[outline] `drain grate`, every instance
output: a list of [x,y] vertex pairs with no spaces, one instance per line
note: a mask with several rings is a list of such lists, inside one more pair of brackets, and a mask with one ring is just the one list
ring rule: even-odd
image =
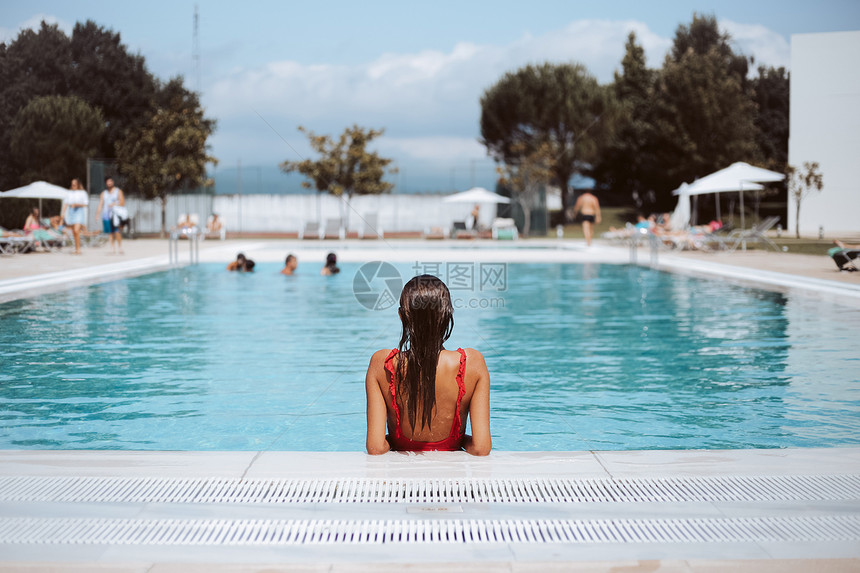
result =
[[860,475],[835,475],[831,476],[747,476],[614,479],[606,478],[559,479],[352,479],[318,480],[208,478],[204,479],[155,478],[57,477],[0,477],[0,501],[168,503],[268,503],[279,504],[302,503],[511,503],[648,502],[730,501],[835,501],[860,499]]
[[373,520],[204,520],[186,519],[164,520],[127,519],[22,518],[0,519],[0,544],[102,544],[230,546],[244,545],[372,544],[433,543],[473,544],[494,543],[651,543],[860,541],[860,518],[848,516],[816,517],[688,519],[524,520],[443,520],[421,521]]

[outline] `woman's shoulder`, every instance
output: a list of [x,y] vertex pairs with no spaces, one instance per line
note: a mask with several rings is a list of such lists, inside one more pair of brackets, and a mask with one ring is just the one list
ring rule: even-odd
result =
[[466,355],[467,361],[478,361],[482,363],[484,362],[484,358],[481,352],[473,348],[462,348]]

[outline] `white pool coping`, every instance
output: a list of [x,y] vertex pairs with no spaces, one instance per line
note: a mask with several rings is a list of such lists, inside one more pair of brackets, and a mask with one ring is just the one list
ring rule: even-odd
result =
[[[0,479],[11,477],[199,478],[331,480],[376,478],[383,479],[511,480],[525,476],[550,480],[555,478],[676,479],[683,477],[794,476],[860,476],[860,448],[806,448],[761,450],[559,452],[496,452],[479,459],[463,452],[369,455],[363,453],[279,452],[22,451],[0,451]],[[603,561],[682,560],[769,560],[860,559],[860,539],[781,542],[754,540],[740,542],[562,543],[491,543],[311,544],[286,547],[218,544],[201,547],[157,544],[13,543],[0,544],[1,563],[204,563],[263,564],[433,563],[450,562],[465,564]],[[712,520],[837,518],[860,520],[860,498],[837,500],[730,501],[547,503],[376,504],[324,503],[295,504],[120,502],[19,502],[0,498],[0,522],[26,517],[37,520],[59,519],[164,521],[259,520],[361,521],[374,520],[418,521],[456,519],[489,522],[545,519],[615,521],[659,518],[663,520]]]

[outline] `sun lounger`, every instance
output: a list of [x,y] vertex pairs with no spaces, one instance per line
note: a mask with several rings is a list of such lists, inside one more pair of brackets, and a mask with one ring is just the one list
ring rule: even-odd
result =
[[321,234],[321,238],[326,239],[345,239],[345,230],[342,226],[340,218],[331,218],[326,220],[325,228]]
[[770,247],[777,251],[782,249],[765,234],[776,225],[780,218],[777,216],[771,216],[761,221],[749,229],[738,229],[730,233],[726,239],[726,244],[731,244],[729,251],[735,251],[741,244],[745,248],[747,244],[764,243],[766,247]]
[[847,271],[860,271],[860,250],[836,247],[832,247],[828,252],[834,262],[840,270]]
[[366,238],[373,238],[384,239],[384,233],[378,221],[378,213],[367,213],[362,217],[363,223],[359,238],[365,239]]
[[213,231],[208,230],[213,226],[214,216],[210,215],[207,220],[206,231],[201,236],[201,240],[205,240],[207,238],[213,239],[214,238],[218,238],[222,241],[226,239],[226,224],[224,218],[219,216],[218,221],[220,224],[220,229]]
[[318,240],[323,238],[322,233],[322,229],[318,221],[310,221],[305,223],[303,228],[299,231],[299,239],[316,239]]

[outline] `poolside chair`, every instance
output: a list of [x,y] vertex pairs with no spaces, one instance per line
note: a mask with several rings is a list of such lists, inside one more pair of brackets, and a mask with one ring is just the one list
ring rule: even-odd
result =
[[493,240],[518,240],[518,230],[513,219],[509,218],[496,218],[493,222],[491,228]]
[[451,236],[456,239],[473,239],[477,237],[477,231],[472,229],[467,229],[467,221],[454,221],[452,227]]
[[742,245],[758,243],[763,243],[767,246],[771,247],[776,251],[781,251],[780,247],[769,238],[766,234],[769,230],[775,226],[780,219],[778,216],[771,216],[761,221],[749,229],[737,229],[728,234],[726,239],[726,243],[732,243],[728,250],[732,252]]
[[21,231],[10,231],[0,227],[0,255],[11,255],[28,252],[35,247],[35,242],[32,236],[27,236]]
[[360,232],[359,238],[365,239],[366,238],[373,238],[384,239],[384,234],[382,228],[378,220],[378,213],[367,213],[362,217],[363,221],[363,225]]
[[449,229],[439,226],[429,226],[424,228],[422,234],[422,238],[428,240],[443,240],[449,238]]
[[330,218],[326,220],[325,227],[320,235],[322,239],[345,239],[345,230],[342,225],[340,218]]
[[211,232],[209,230],[214,220],[214,215],[210,215],[207,219],[206,227],[206,231],[201,235],[201,240],[205,240],[207,238],[220,238],[222,241],[226,239],[226,226],[225,219],[219,215],[218,219],[221,225],[219,230]]
[[322,239],[322,229],[318,221],[307,221],[299,232],[298,239]]
[[860,271],[860,250],[843,248],[838,247],[834,247],[828,250],[828,255],[832,258],[834,262],[841,271]]

